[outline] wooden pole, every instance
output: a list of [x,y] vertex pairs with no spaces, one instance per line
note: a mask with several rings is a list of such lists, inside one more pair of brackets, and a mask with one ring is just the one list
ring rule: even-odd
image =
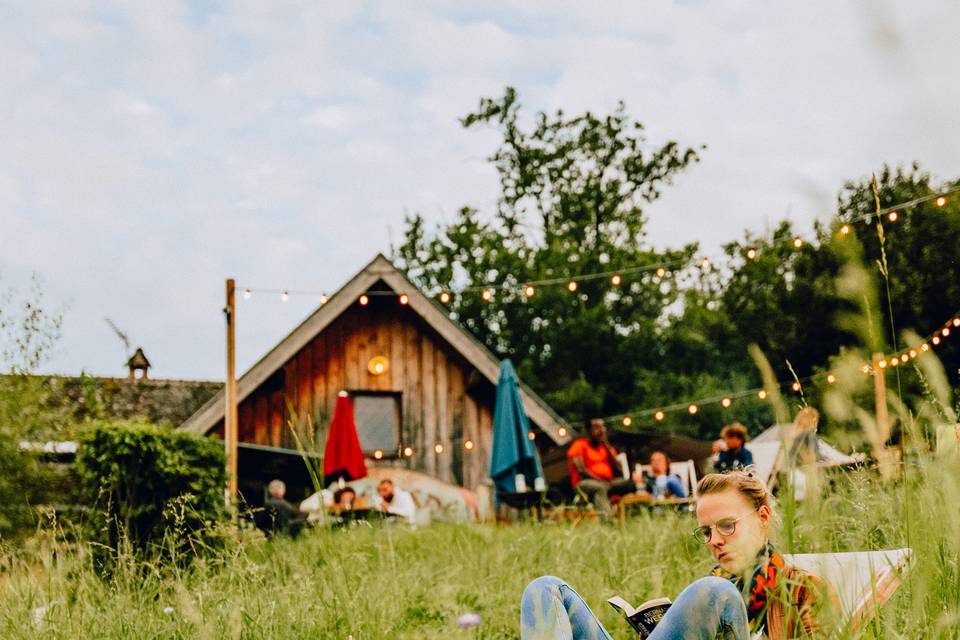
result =
[[236,372],[235,311],[235,279],[226,279],[226,306],[225,310],[226,320],[227,374],[225,391],[226,405],[225,414],[224,435],[227,463],[227,497],[229,506],[236,507],[238,487],[237,474],[238,426]]

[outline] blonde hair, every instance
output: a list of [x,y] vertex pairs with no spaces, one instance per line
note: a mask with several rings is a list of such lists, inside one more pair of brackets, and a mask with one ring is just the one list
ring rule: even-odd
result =
[[756,509],[765,506],[772,511],[771,495],[752,465],[742,470],[738,470],[723,474],[712,473],[704,476],[698,484],[697,490],[700,496],[715,493],[719,493],[729,490],[734,490],[744,497]]

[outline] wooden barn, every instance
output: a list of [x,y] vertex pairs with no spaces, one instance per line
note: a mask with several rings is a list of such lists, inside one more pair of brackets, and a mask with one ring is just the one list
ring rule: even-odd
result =
[[[380,254],[238,379],[240,462],[240,489],[252,492],[258,465],[270,463],[262,454],[285,455],[302,468],[288,423],[292,417],[314,415],[324,424],[329,422],[338,392],[346,391],[352,400],[360,442],[370,465],[399,466],[425,472],[442,480],[475,489],[486,480],[490,456],[495,388],[499,372],[499,360],[455,321],[441,303],[426,296],[386,258]],[[543,452],[570,441],[569,429],[544,401],[527,388],[521,388],[523,402],[538,446]],[[179,427],[195,433],[223,435],[225,402],[222,390]],[[251,452],[261,452],[261,458],[250,459]]]

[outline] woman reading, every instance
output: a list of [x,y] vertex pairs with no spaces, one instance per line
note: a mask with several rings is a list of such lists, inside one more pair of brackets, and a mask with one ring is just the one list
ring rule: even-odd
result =
[[[836,605],[836,598],[829,585],[817,577],[788,565],[770,542],[769,532],[774,516],[770,495],[762,481],[749,469],[723,474],[709,474],[698,483],[697,527],[692,535],[710,551],[717,564],[708,576],[697,580],[683,590],[650,635],[648,640],[713,640],[717,638],[744,640],[759,636],[773,640],[811,637],[822,630],[822,619],[817,617],[824,603]],[[524,591],[521,604],[521,639],[607,640],[611,637],[576,591],[561,579],[544,575],[530,583]]]

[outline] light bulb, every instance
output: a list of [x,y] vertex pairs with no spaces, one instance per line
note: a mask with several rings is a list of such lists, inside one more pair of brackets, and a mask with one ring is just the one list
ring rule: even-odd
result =
[[952,323],[954,327],[960,327],[960,317],[953,319]]
[[661,410],[657,410],[655,414],[655,420],[659,421],[663,421],[665,417],[665,413]]
[[531,431],[528,435],[529,440],[533,441],[534,439],[535,441],[535,433]]
[[890,366],[894,367],[898,366],[900,360],[896,357],[892,357],[889,362]]
[[289,294],[286,290],[281,293],[281,299],[283,302],[287,302],[289,298]]
[[764,400],[762,399],[766,399],[767,395],[767,392],[763,389],[761,389],[758,393],[757,395],[759,399]]
[[437,443],[434,448],[435,453],[439,454],[443,453],[444,448],[442,444],[438,443]]
[[793,391],[798,392],[801,390],[801,386],[799,382],[796,381],[792,383],[792,387]]
[[910,350],[909,355],[910,358],[914,358],[917,357],[917,351],[915,350]]
[[688,406],[688,412],[692,415],[696,414],[698,412],[698,408],[696,404],[692,404]]
[[891,211],[888,215],[888,220],[891,222],[896,222],[898,218],[899,217],[897,212],[895,211]]
[[326,294],[322,294],[320,297],[320,303],[321,305],[325,305],[329,300],[328,296]]
[[245,289],[243,293],[243,298],[246,299],[250,299],[252,295],[252,291],[249,289]]
[[632,423],[632,419],[630,416],[626,416],[622,418],[622,423],[625,427],[629,427]]
[[700,264],[700,267],[705,270],[710,267],[710,262],[708,258],[704,257]]
[[932,344],[935,345],[939,345],[941,340],[939,336],[934,336],[931,340]]
[[797,236],[793,240],[792,244],[795,249],[801,249],[803,245],[803,241],[801,237]]
[[375,450],[373,455],[376,460],[379,460],[383,458],[383,451],[378,449],[379,450]]
[[757,255],[757,250],[752,247],[747,249],[746,254],[746,258],[749,260],[753,260],[755,259]]
[[567,432],[566,428],[562,427],[561,426],[558,430],[558,434],[561,438],[566,436]]
[[404,456],[409,457],[407,458],[412,457],[414,451],[412,447],[406,446],[403,450],[403,452]]
[[472,440],[466,440],[464,443],[464,448],[469,451],[473,449],[474,448],[474,444]]
[[721,405],[725,408],[729,408],[731,406],[732,402],[730,398],[728,397],[724,397],[721,401]]
[[440,294],[439,298],[441,303],[444,304],[448,304],[450,301],[451,297],[449,293],[445,291]]
[[833,384],[836,380],[836,376],[835,375],[831,373],[832,374],[828,374],[826,379],[829,384]]
[[949,336],[951,332],[949,328],[944,328],[941,333],[944,337],[948,337]]
[[906,362],[910,359],[909,358],[908,354],[904,354],[900,356],[901,362]]
[[364,294],[359,297],[359,305],[364,306],[368,305],[369,301],[369,297],[365,294]]
[[524,289],[524,295],[529,298],[533,297],[535,294],[536,290],[534,286],[530,285],[526,285]]
[[614,274],[611,278],[611,284],[614,286],[618,286],[621,284],[622,280],[620,275],[616,274]]
[[846,235],[850,233],[851,229],[849,225],[845,224],[840,227],[840,231],[841,235]]
[[488,289],[484,289],[481,296],[483,300],[488,302],[491,301],[493,295],[492,290]]
[[921,352],[925,352],[929,350],[930,347],[929,346],[927,343],[923,343],[920,348]]
[[942,207],[946,205],[947,200],[945,196],[941,196],[937,198],[935,202],[938,207]]
[[577,290],[578,286],[576,281],[572,280],[567,283],[567,287],[568,291],[573,292]]
[[663,278],[666,274],[666,269],[663,267],[659,267],[656,271],[656,276],[659,278]]
[[885,368],[887,365],[887,361],[885,360],[880,360],[878,363],[879,368]]

